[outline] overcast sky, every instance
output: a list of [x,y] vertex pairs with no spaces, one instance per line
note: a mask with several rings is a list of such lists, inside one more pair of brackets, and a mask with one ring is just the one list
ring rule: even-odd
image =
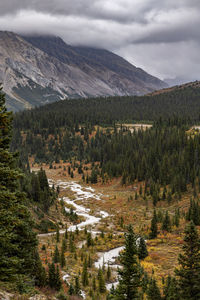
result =
[[188,79],[200,79],[200,0],[0,0],[0,30],[7,30],[19,33],[35,33],[54,34],[63,38],[68,44],[79,45],[86,45],[105,48],[114,52],[122,56],[135,65],[144,69],[150,73],[163,79],[165,78],[182,77]]

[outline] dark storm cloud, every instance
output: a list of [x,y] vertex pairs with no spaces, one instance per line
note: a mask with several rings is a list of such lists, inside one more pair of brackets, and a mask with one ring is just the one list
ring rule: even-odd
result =
[[[26,34],[33,33],[53,34],[61,36],[67,43],[103,47],[111,50],[124,56],[133,63],[144,68],[148,71],[158,76],[164,77],[177,76],[185,76],[186,71],[193,72],[193,76],[200,78],[199,63],[197,55],[200,50],[200,1],[193,0],[101,0],[6,0],[0,0],[0,30],[8,30]],[[184,58],[184,62],[179,60]]]

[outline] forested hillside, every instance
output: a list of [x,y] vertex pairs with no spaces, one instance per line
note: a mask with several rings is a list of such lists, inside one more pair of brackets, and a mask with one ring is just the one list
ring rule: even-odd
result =
[[177,88],[169,92],[162,93],[157,95],[153,95],[138,97],[115,97],[88,99],[67,100],[61,101],[28,111],[26,111],[15,114],[14,127],[16,129],[32,129],[33,132],[37,133],[41,129],[47,129],[50,133],[54,133],[57,128],[64,127],[74,128],[77,124],[104,125],[111,125],[115,122],[136,121],[153,121],[158,120],[161,116],[164,120],[174,115],[183,118],[187,118],[189,122],[194,122],[199,120],[200,114],[200,88],[191,86],[181,89]]
[[[24,157],[30,156],[34,157],[35,162],[44,162],[52,164],[53,162],[79,160],[79,172],[86,176],[83,171],[83,165],[88,162],[94,164],[91,181],[97,181],[98,175],[104,182],[107,178],[122,177],[122,184],[132,184],[135,180],[146,181],[147,187],[149,186],[156,202],[160,197],[160,186],[170,185],[170,194],[179,193],[187,190],[187,183],[194,184],[196,177],[200,176],[199,169],[200,135],[191,136],[186,134],[186,130],[193,124],[199,121],[200,104],[199,100],[200,94],[200,89],[189,87],[167,93],[154,96],[95,99],[82,100],[64,101],[16,114],[14,120],[15,133],[12,145],[13,149],[23,149]],[[139,120],[153,122],[153,127],[147,130],[136,130],[130,131],[123,122],[134,122]]]
[[[196,285],[196,281],[199,276],[199,261],[198,226],[200,226],[200,136],[198,127],[200,107],[200,88],[191,86],[155,95],[136,97],[107,98],[67,101],[63,101],[28,111],[21,112],[14,115],[13,126],[12,151],[19,151],[19,162],[27,176],[19,182],[19,189],[24,192],[27,198],[26,203],[31,209],[37,225],[31,227],[38,232],[51,233],[39,235],[39,253],[44,267],[41,279],[42,285],[51,290],[54,295],[61,289],[58,299],[79,299],[86,294],[86,299],[121,300],[124,294],[128,295],[125,299],[166,300],[177,299],[198,299],[199,289]],[[122,267],[118,270],[103,259],[100,267],[97,260],[100,251],[106,254],[110,251],[122,248],[116,263]],[[55,187],[49,187],[44,168]],[[187,278],[189,273],[195,274],[188,283]],[[60,281],[60,270],[64,275]],[[191,258],[196,263],[190,264]],[[30,173],[30,169],[38,171]],[[174,265],[178,267],[174,273]]]

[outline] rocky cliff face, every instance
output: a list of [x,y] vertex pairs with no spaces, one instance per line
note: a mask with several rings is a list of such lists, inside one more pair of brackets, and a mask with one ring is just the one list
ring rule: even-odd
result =
[[66,44],[59,38],[51,37],[22,37],[16,34],[9,32],[0,32],[0,82],[2,82],[4,91],[7,95],[7,106],[13,110],[18,110],[28,108],[66,98],[89,97],[123,95],[140,95],[158,89],[165,87],[165,83],[141,70],[133,66],[120,57],[106,50],[80,47],[73,47]]

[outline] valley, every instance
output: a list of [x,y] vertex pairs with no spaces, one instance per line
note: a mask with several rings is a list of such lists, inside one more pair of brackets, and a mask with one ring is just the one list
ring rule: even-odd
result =
[[[117,268],[119,263],[117,259],[119,251],[123,250],[124,240],[124,234],[126,231],[126,225],[133,224],[136,234],[141,235],[147,238],[147,242],[148,256],[141,263],[144,269],[150,277],[153,272],[161,290],[163,287],[162,279],[174,274],[174,269],[177,264],[178,253],[180,252],[181,248],[184,231],[185,221],[183,217],[189,206],[189,198],[190,192],[185,194],[183,198],[175,203],[168,205],[164,202],[160,202],[157,206],[157,211],[163,212],[167,209],[172,219],[178,206],[181,210],[181,216],[179,228],[173,225],[171,232],[162,231],[160,227],[160,232],[156,239],[149,240],[150,225],[153,214],[154,206],[141,198],[135,201],[135,195],[139,190],[140,183],[133,186],[122,187],[119,180],[115,180],[106,184],[86,185],[79,174],[75,172],[73,180],[70,176],[63,173],[63,169],[68,165],[62,162],[54,165],[55,169],[49,169],[49,166],[41,165],[45,170],[51,184],[59,185],[60,189],[59,200],[58,206],[62,198],[66,210],[72,207],[78,216],[83,216],[84,220],[80,221],[77,225],[63,224],[60,228],[60,243],[56,243],[56,232],[39,235],[39,250],[45,246],[45,251],[41,250],[40,253],[43,263],[47,266],[50,261],[56,245],[57,244],[61,253],[62,243],[66,228],[69,234],[74,231],[75,239],[75,249],[70,253],[69,247],[65,253],[66,261],[66,265],[62,270],[62,275],[66,293],[68,284],[74,284],[76,275],[83,273],[80,267],[84,260],[81,256],[90,256],[92,264],[88,271],[90,275],[91,281],[84,289],[84,295],[92,294],[89,288],[92,284],[92,278],[97,277],[98,267],[105,269],[105,275],[108,265],[111,271],[110,277],[106,281],[106,287],[108,290],[117,283]],[[89,231],[94,242],[93,246],[87,246],[87,235]],[[32,170],[37,170],[38,166],[34,166]],[[100,298],[105,299],[103,293]],[[81,275],[79,279],[81,282]]]
[[[193,231],[194,243],[198,240],[200,221],[200,178],[199,155],[200,151],[199,118],[199,88],[188,85],[185,89],[177,89],[164,93],[139,97],[101,98],[66,100],[29,110],[15,113],[13,123],[13,136],[10,148],[11,153],[19,152],[17,164],[25,175],[18,178],[12,163],[7,169],[7,159],[2,168],[6,179],[8,169],[16,178],[16,197],[25,197],[22,204],[25,219],[29,227],[24,226],[22,230],[28,229],[32,236],[31,242],[36,246],[23,246],[27,254],[21,258],[21,250],[18,255],[22,261],[31,254],[32,263],[24,266],[26,273],[19,266],[14,273],[15,279],[11,282],[1,277],[0,283],[1,289],[14,293],[19,299],[31,299],[31,294],[42,299],[78,300],[84,298],[88,300],[121,300],[125,290],[134,287],[129,278],[134,277],[136,299],[155,300],[168,300],[172,297],[179,299],[181,276],[177,275],[181,269],[180,256],[187,242],[188,229]],[[190,256],[198,255],[198,244]],[[12,182],[8,181],[8,187],[13,191]],[[4,272],[9,279],[9,273],[4,268]],[[11,202],[8,214],[13,207]],[[2,207],[2,216],[6,213]],[[6,149],[2,156],[7,155]],[[9,235],[13,236],[11,228]],[[190,267],[195,269],[197,264]]]

